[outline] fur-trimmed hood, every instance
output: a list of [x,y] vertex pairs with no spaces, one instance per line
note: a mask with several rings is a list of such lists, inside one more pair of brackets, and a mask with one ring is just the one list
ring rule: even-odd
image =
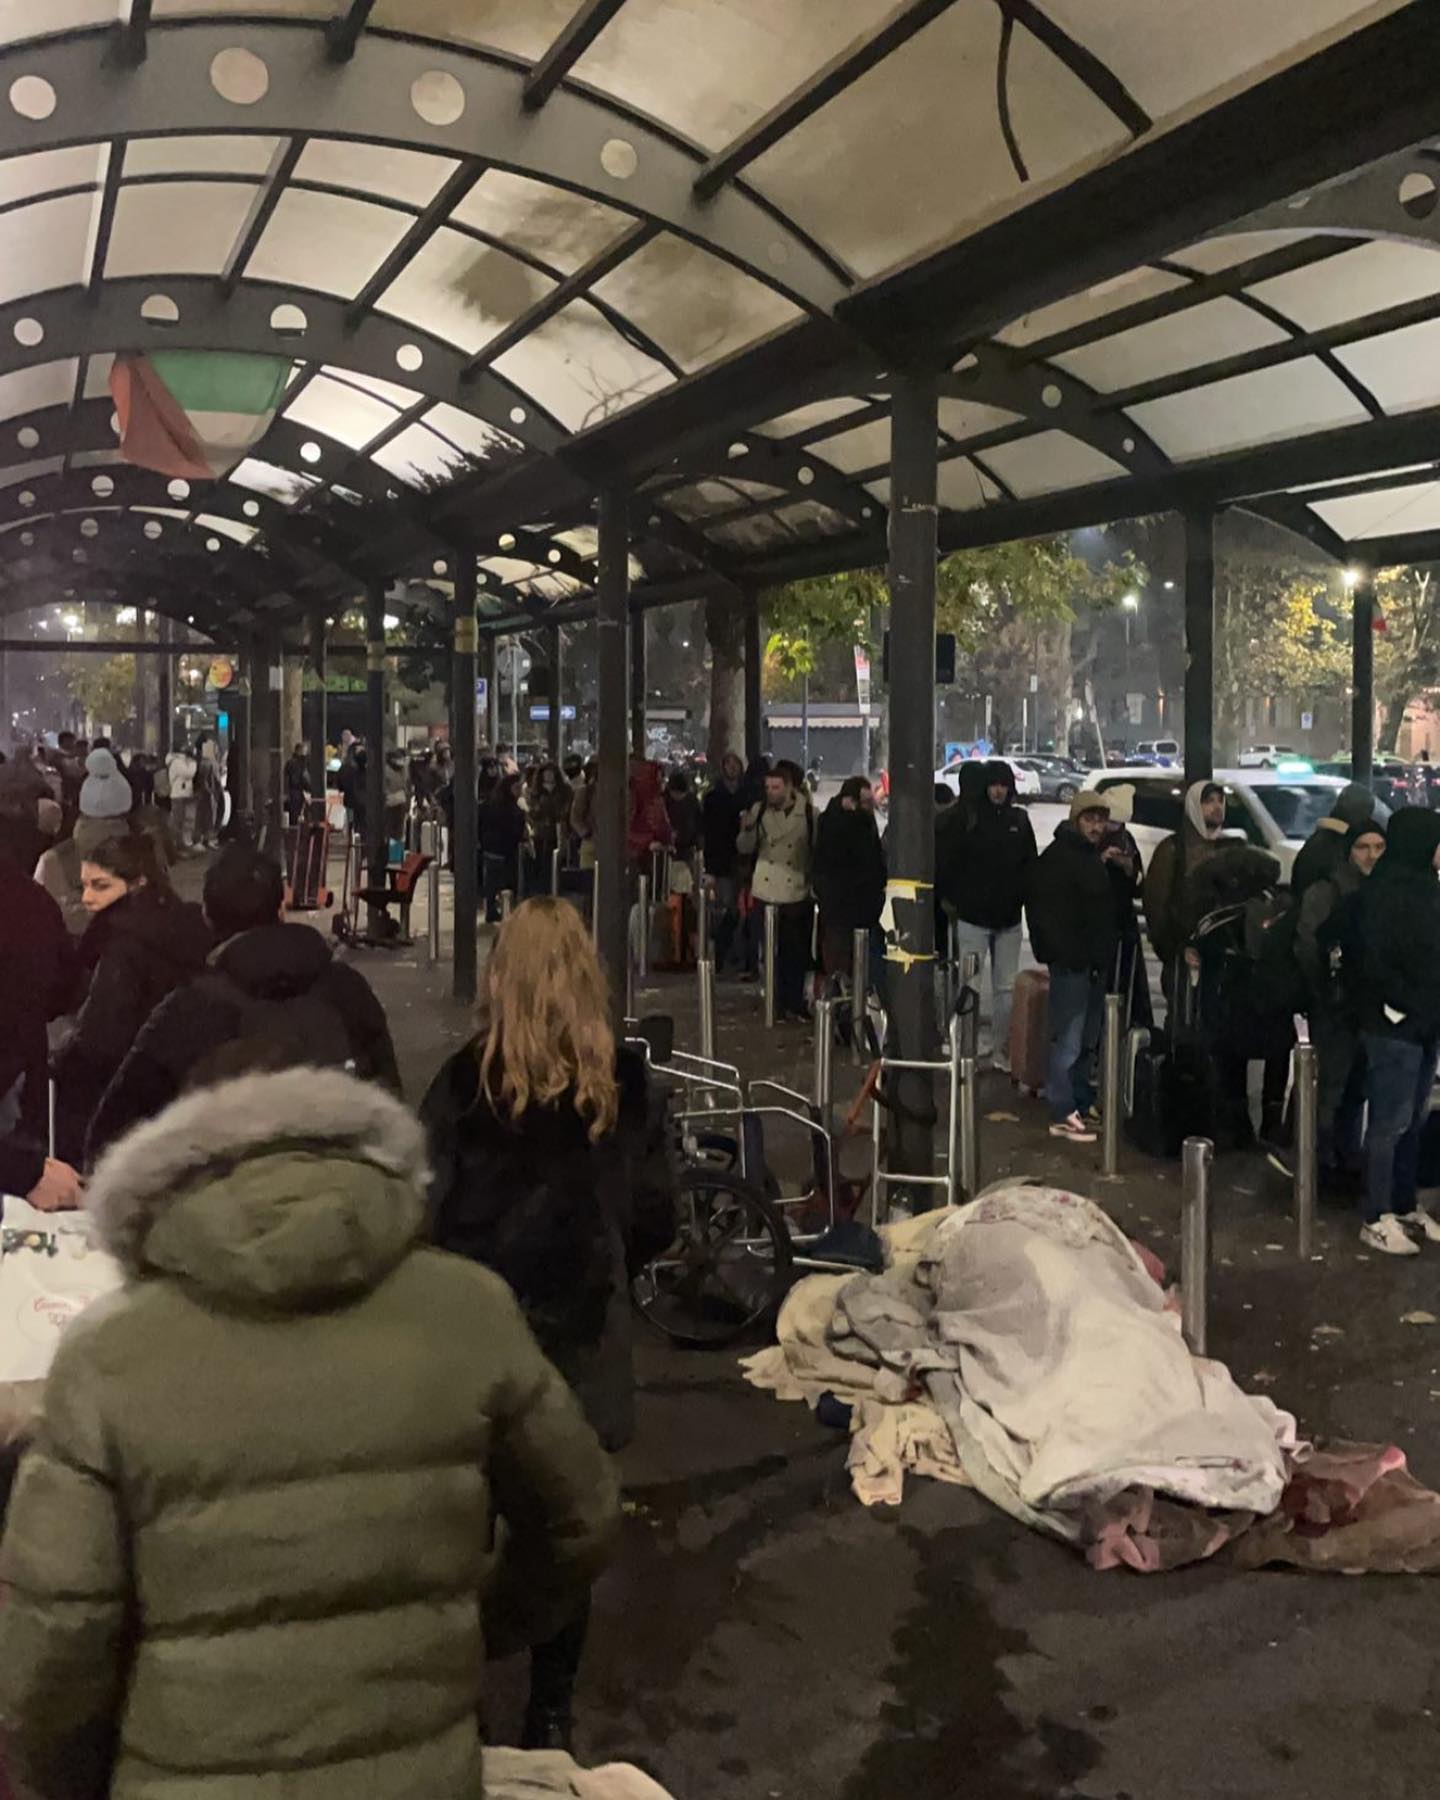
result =
[[101,1161],[85,1198],[103,1243],[131,1276],[171,1275],[234,1304],[280,1310],[323,1306],[375,1286],[411,1249],[422,1230],[428,1175],[423,1128],[400,1102],[373,1085],[332,1070],[295,1069],[246,1077],[191,1093],[121,1140]]

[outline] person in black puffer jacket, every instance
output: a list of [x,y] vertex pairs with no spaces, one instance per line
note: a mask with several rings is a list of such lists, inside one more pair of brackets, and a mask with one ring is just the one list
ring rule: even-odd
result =
[[86,987],[68,1038],[53,1060],[56,1110],[55,1154],[64,1161],[79,1167],[90,1126],[107,1088],[153,1011],[172,991],[193,979],[203,968],[214,940],[200,908],[177,898],[158,862],[152,840],[142,834],[119,835],[87,851],[81,870],[85,906],[92,916],[77,951]]
[[[436,1245],[484,1264],[508,1281],[544,1352],[568,1380],[605,1448],[616,1451],[630,1439],[634,1420],[630,1277],[674,1240],[674,1179],[663,1107],[652,1102],[643,1059],[614,1042],[604,977],[581,916],[565,901],[541,896],[525,902],[502,928],[489,960],[476,1037],[441,1067],[421,1107],[432,1155],[432,1235]],[[548,1644],[535,1647],[525,1733],[526,1747],[566,1747],[587,1618],[582,1615]]]
[[[360,971],[335,960],[327,940],[311,926],[283,921],[284,882],[274,861],[246,847],[233,844],[206,873],[203,911],[219,943],[205,975],[168,996],[154,1011],[108,1087],[90,1129],[87,1154],[93,1164],[104,1149],[141,1121],[154,1117],[190,1086],[224,1075],[230,1045],[264,1046],[264,1067],[335,1067],[400,1092],[398,1067],[384,1011]],[[247,1051],[246,1067],[255,1067],[259,1053]]]
[[1034,865],[1026,904],[1034,956],[1049,967],[1049,1051],[1046,1091],[1051,1117],[1050,1134],[1078,1142],[1094,1142],[1096,1134],[1090,1119],[1096,1096],[1092,1069],[1103,1020],[1103,999],[1118,940],[1113,891],[1101,843],[1109,822],[1109,805],[1101,794],[1084,791],[1072,801],[1070,820],[1059,827],[1051,844]]
[[872,786],[862,775],[849,777],[819,819],[811,877],[819,906],[822,964],[827,975],[850,972],[853,963],[854,931],[863,928],[871,933],[872,949],[870,980],[875,987],[875,937],[884,903],[887,872],[885,849],[876,824]]

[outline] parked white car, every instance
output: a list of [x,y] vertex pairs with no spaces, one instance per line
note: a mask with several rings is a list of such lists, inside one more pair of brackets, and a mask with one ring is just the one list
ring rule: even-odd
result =
[[1014,774],[1017,798],[1023,802],[1039,798],[1041,793],[1041,782],[1035,771],[1024,767],[1012,758],[1006,757],[957,758],[935,772],[936,783],[943,782],[959,795],[959,773],[968,761],[997,761],[1006,762]]
[[[1288,882],[1297,851],[1330,809],[1345,781],[1334,777],[1246,769],[1218,771],[1215,779],[1224,786],[1228,798],[1224,835],[1248,842],[1272,854],[1280,862],[1282,878]],[[1101,793],[1123,786],[1134,787],[1134,804],[1129,827],[1147,867],[1155,845],[1181,827],[1186,786],[1182,772],[1141,769],[1113,770],[1093,775],[1088,783]]]
[[1287,746],[1271,744],[1259,744],[1241,752],[1238,759],[1240,768],[1274,770],[1284,762],[1304,760],[1300,753]]

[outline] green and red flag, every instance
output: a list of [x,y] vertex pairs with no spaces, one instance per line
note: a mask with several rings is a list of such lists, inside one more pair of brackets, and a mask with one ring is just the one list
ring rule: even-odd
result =
[[282,401],[293,363],[289,357],[176,350],[149,355],[117,355],[109,381],[116,407],[123,460],[166,475],[188,479],[216,479],[232,470],[262,439]]

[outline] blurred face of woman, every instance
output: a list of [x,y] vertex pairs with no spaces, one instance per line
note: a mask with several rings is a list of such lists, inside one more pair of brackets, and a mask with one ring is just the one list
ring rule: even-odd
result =
[[1376,865],[1385,852],[1386,844],[1384,838],[1378,834],[1367,833],[1359,837],[1351,848],[1350,859],[1363,875],[1367,876],[1372,873]]
[[82,862],[81,869],[83,907],[92,915],[99,914],[125,897],[131,890],[145,886],[143,878],[130,883],[98,863]]

